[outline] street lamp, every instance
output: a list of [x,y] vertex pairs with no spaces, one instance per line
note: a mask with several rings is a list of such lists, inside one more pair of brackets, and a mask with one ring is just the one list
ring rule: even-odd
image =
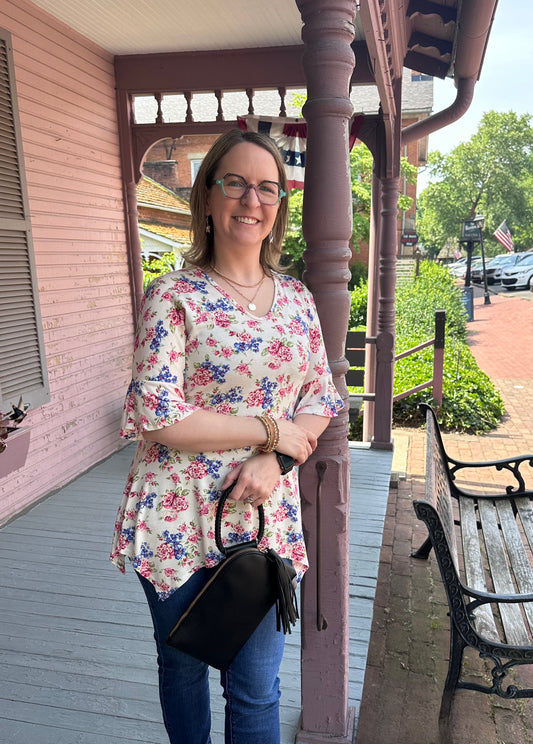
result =
[[484,216],[482,214],[478,214],[474,217],[473,221],[478,229],[479,231],[479,237],[481,250],[482,264],[484,283],[484,305],[491,305],[490,296],[488,290],[488,284],[487,279],[485,257],[483,237],[484,220]]

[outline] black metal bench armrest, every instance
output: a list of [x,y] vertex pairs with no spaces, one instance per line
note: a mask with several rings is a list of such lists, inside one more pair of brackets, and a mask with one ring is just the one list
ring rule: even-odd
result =
[[476,590],[463,585],[463,592],[475,600],[469,603],[467,608],[471,609],[484,604],[496,603],[500,604],[513,603],[524,603],[533,602],[533,593],[521,594],[500,594],[489,592],[485,592],[481,590]]

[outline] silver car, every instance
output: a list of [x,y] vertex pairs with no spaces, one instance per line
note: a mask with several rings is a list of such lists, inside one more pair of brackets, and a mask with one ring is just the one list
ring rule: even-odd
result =
[[[511,253],[501,254],[491,259],[487,259],[486,264],[487,284],[490,285],[501,281],[502,273],[504,269],[513,267],[526,253],[522,252],[520,253]],[[472,270],[471,275],[472,281],[478,283],[483,282],[483,268],[479,266]]]
[[512,267],[504,269],[502,273],[502,285],[507,289],[522,288],[520,287],[533,289],[533,252],[528,252]]

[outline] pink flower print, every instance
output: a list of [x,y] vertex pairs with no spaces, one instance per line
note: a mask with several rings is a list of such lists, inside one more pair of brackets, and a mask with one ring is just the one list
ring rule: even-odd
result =
[[174,558],[174,549],[172,545],[165,543],[161,543],[157,549],[157,555],[160,560],[169,560]]
[[264,400],[265,395],[264,391],[260,389],[256,389],[249,394],[246,401],[249,407],[257,407],[261,406]]
[[303,336],[304,334],[304,329],[301,323],[296,320],[292,320],[289,325],[289,331],[294,335]]
[[231,323],[229,316],[224,312],[220,310],[216,310],[214,316],[215,324],[220,327],[225,328],[229,327]]
[[213,347],[217,345],[218,341],[212,337],[210,337],[206,339],[206,345],[209,346]]
[[157,410],[159,403],[158,398],[155,394],[147,393],[144,398],[144,404],[148,409],[153,410]]
[[169,567],[166,567],[164,570],[165,577],[166,576],[170,578],[174,578],[175,574],[175,570]]
[[248,332],[244,332],[240,334],[239,334],[238,338],[240,339],[242,343],[247,344],[251,341],[252,337]]
[[188,507],[188,503],[187,499],[183,494],[179,494],[172,492],[164,495],[162,499],[162,508],[178,512],[185,511]]
[[206,476],[208,471],[206,466],[203,462],[194,460],[188,467],[185,471],[187,478],[200,479]]
[[245,363],[240,363],[236,369],[239,374],[247,375],[251,374],[250,370],[249,365]]
[[148,429],[148,423],[149,425],[148,419],[146,416],[142,415],[140,417],[140,425],[141,429]]
[[192,376],[191,379],[192,384],[199,387],[203,387],[209,384],[213,379],[212,373],[209,369],[201,367],[197,369]]
[[230,347],[224,347],[222,350],[222,356],[226,358],[228,358],[232,356],[234,352]]
[[316,328],[310,328],[310,347],[312,353],[316,353],[320,350],[321,344],[321,338],[320,331]]
[[138,569],[139,572],[143,577],[148,578],[151,576],[152,572],[149,562],[145,559],[143,558]]
[[158,355],[154,353],[151,353],[148,359],[148,364],[151,366],[157,364],[158,360]]
[[[190,291],[190,286],[188,282],[182,280],[178,280],[174,283],[173,287],[174,291],[178,293],[186,293]],[[172,299],[172,295],[170,295],[168,299]]]
[[283,344],[279,339],[276,339],[270,343],[268,347],[268,350],[271,355],[276,357],[282,361],[291,361],[293,356],[291,351],[289,347]]
[[189,353],[197,349],[199,345],[199,343],[198,339],[193,339],[186,345],[185,349],[186,353]]
[[232,407],[228,400],[226,401],[216,407],[216,413],[224,415],[228,415],[232,413]]
[[136,370],[139,375],[143,370],[144,368],[144,362],[140,362],[138,365],[137,363]]
[[169,355],[169,358],[170,362],[176,362],[180,359],[181,355],[180,353],[175,350],[172,350]]
[[184,309],[172,308],[168,315],[171,325],[175,326],[179,326],[184,325],[185,317]]
[[137,531],[149,531],[149,529],[147,523],[143,520],[142,520],[137,523]]
[[293,561],[304,561],[305,557],[305,548],[303,542],[297,542],[299,543],[293,544],[291,557]]

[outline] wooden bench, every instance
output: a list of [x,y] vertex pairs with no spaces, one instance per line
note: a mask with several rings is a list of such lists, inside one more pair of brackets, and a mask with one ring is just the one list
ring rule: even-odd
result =
[[[426,524],[430,536],[413,557],[427,558],[433,547],[448,599],[451,631],[449,667],[443,693],[439,718],[441,741],[449,741],[449,716],[456,689],[468,689],[500,695],[505,698],[533,697],[533,689],[508,684],[505,678],[513,666],[533,663],[533,491],[526,488],[524,473],[527,467],[533,468],[533,455],[480,463],[459,462],[446,454],[435,413],[427,404],[421,404],[427,423],[426,500],[414,500],[414,507],[418,518]],[[465,468],[472,468],[478,479],[489,467],[508,475],[513,484],[502,486],[500,493],[477,493],[465,491],[456,484],[456,473]],[[492,684],[482,685],[461,679],[463,654],[466,647],[471,647],[492,664]]]

